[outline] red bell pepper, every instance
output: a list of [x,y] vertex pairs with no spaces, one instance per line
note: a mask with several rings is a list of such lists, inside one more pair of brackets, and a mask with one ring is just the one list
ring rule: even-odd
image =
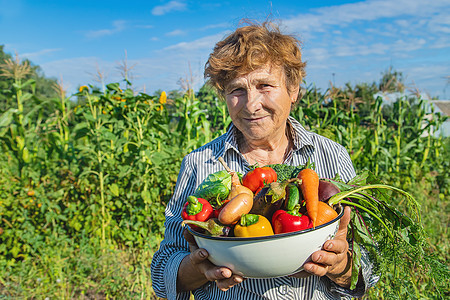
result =
[[184,220],[202,221],[206,221],[213,216],[213,209],[210,203],[206,200],[202,198],[197,198],[194,196],[188,196],[187,201],[184,206],[181,215]]
[[272,218],[272,226],[275,234],[291,232],[299,231],[307,229],[313,227],[312,220],[307,215],[303,215],[299,213],[300,205],[296,205],[294,209],[290,211],[281,210],[277,210],[274,214]]

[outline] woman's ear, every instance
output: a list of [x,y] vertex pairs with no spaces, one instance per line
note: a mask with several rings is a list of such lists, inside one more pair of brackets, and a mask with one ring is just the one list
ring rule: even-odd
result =
[[298,85],[296,86],[292,89],[291,89],[289,94],[291,98],[291,103],[293,104],[297,101],[299,94],[300,86]]

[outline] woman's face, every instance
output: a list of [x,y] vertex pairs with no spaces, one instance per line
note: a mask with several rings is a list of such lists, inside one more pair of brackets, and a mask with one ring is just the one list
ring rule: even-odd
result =
[[264,67],[253,71],[245,75],[236,78],[225,86],[225,96],[228,109],[231,118],[235,126],[241,131],[248,142],[269,142],[279,140],[280,136],[285,134],[285,125],[290,112],[291,106],[297,99],[298,89],[289,93],[285,84],[285,76],[282,68],[278,66],[267,65]]

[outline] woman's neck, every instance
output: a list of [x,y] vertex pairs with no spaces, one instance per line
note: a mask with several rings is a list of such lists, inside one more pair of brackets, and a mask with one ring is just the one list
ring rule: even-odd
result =
[[283,163],[286,157],[293,146],[290,136],[289,131],[287,126],[285,132],[286,133],[270,141],[258,141],[246,140],[241,133],[239,144],[239,149],[249,164],[252,165],[257,164],[261,166],[272,164],[279,164]]

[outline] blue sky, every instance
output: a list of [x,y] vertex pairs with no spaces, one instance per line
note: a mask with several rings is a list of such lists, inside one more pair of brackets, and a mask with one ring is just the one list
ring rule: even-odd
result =
[[216,43],[237,26],[243,17],[260,21],[270,15],[273,20],[278,20],[284,32],[295,35],[303,42],[303,56],[307,63],[306,85],[314,84],[325,91],[331,82],[342,87],[345,83],[378,82],[382,73],[391,67],[403,73],[407,86],[442,99],[450,99],[450,0],[425,1],[421,0],[312,1],[273,0],[269,1],[243,0],[238,1],[176,0],[130,1],[14,0],[0,0],[0,44],[4,45],[6,52],[26,58],[41,66],[46,75],[60,79],[68,92],[73,92],[79,85],[90,84],[99,85],[97,73],[102,73],[106,83],[119,81],[122,77],[119,66],[123,63],[126,51],[133,89],[150,93],[158,89],[169,90],[180,88],[180,81],[188,80],[195,89],[203,84],[203,67],[210,52]]

